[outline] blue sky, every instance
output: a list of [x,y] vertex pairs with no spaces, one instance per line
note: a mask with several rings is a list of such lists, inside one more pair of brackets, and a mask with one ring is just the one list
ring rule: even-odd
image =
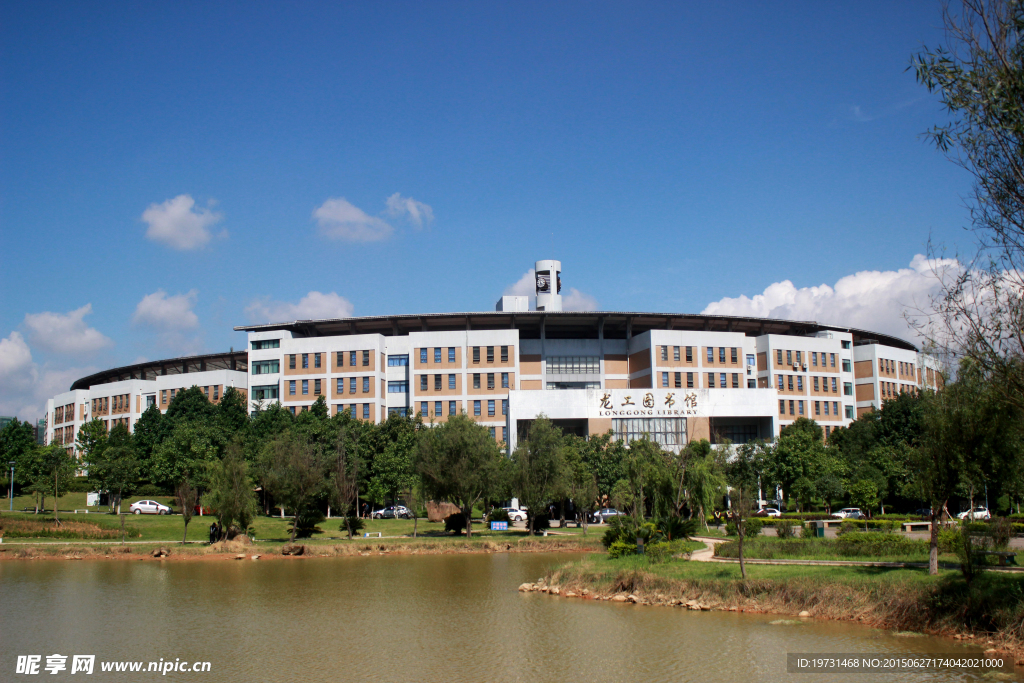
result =
[[559,258],[576,307],[622,310],[743,312],[825,318],[840,310],[855,323],[900,332],[899,306],[930,291],[918,259],[928,240],[969,245],[963,201],[970,180],[919,137],[944,116],[940,106],[905,69],[913,52],[940,39],[940,3],[443,3],[1,3],[0,8],[0,227],[4,248],[0,278],[0,413],[34,417],[43,399],[89,369],[245,345],[233,325],[304,313],[372,315],[429,311],[488,310],[541,258]]

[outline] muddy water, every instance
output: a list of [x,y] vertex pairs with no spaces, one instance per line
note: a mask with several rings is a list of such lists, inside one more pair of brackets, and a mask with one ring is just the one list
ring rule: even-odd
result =
[[[945,672],[926,675],[786,674],[786,652],[979,653],[946,640],[902,637],[845,623],[774,623],[780,617],[717,612],[695,613],[682,610],[564,599],[516,592],[519,583],[538,579],[547,568],[573,556],[545,554],[492,554],[305,559],[294,561],[139,562],[135,561],[0,562],[0,680],[171,681],[235,682],[434,681],[452,682],[503,681],[717,681],[727,683],[855,681],[994,680]],[[99,661],[210,661],[209,673],[101,673],[70,676],[70,669],[57,675],[15,676],[18,654],[53,655],[94,654]]]

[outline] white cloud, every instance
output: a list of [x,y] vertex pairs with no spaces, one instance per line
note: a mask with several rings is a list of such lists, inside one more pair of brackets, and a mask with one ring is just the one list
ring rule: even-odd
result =
[[434,219],[432,207],[409,197],[403,197],[397,192],[387,198],[387,215],[394,217],[406,217],[414,225],[419,228],[429,225]]
[[[531,268],[518,280],[504,289],[503,294],[507,296],[530,296],[530,309],[536,309],[536,298],[535,294],[536,282],[535,269]],[[563,311],[593,311],[598,310],[598,302],[594,297],[575,288],[569,288],[568,293],[563,293]]]
[[[160,242],[179,250],[191,250],[201,248],[211,240],[210,228],[222,219],[222,215],[207,208],[196,208],[192,196],[183,194],[159,204],[152,204],[142,213],[142,220],[149,225],[146,234],[147,238]],[[227,235],[225,230],[221,235]]]
[[797,288],[788,280],[771,284],[761,294],[722,299],[707,305],[702,314],[744,316],[811,321],[883,333],[907,339],[916,337],[903,317],[907,308],[923,311],[929,311],[931,298],[940,291],[940,282],[935,272],[947,268],[959,268],[955,260],[930,260],[918,253],[911,261],[908,268],[891,271],[862,271],[841,278],[833,285]]
[[386,239],[393,233],[393,227],[383,219],[369,215],[342,197],[328,199],[312,213],[312,217],[317,221],[321,235],[329,238],[355,242],[368,242]]
[[345,298],[333,292],[327,294],[312,290],[296,304],[285,302],[273,301],[268,298],[253,301],[246,309],[247,316],[254,322],[282,322],[298,320],[318,320],[351,317],[354,309],[353,304]]
[[568,311],[594,311],[598,310],[598,301],[592,296],[582,292],[575,288],[569,288],[568,294],[563,294],[563,310]]
[[162,289],[158,289],[156,292],[146,295],[137,305],[133,318],[133,324],[148,326],[161,330],[185,330],[197,328],[199,324],[198,317],[192,309],[196,302],[198,292],[194,289],[186,293],[170,296]]
[[0,339],[0,414],[16,416],[20,419],[34,422],[45,415],[45,401],[57,394],[68,390],[73,381],[96,371],[95,367],[54,369],[40,366],[33,361],[29,347],[20,333],[14,330],[7,338]]
[[92,312],[91,303],[65,314],[48,312],[26,315],[24,322],[33,343],[51,352],[83,355],[88,354],[113,345],[113,341],[94,328],[89,327],[84,321],[84,317]]

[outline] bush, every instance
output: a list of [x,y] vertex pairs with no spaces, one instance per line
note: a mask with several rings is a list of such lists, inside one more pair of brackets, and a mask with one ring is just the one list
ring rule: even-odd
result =
[[645,547],[645,553],[648,560],[653,563],[661,563],[667,561],[672,555],[674,547],[674,543],[664,541],[653,543]]
[[636,555],[637,546],[634,542],[633,544],[620,540],[615,540],[608,548],[608,554],[610,558],[615,559],[626,556]]
[[[760,518],[748,518],[743,521],[746,538],[747,537],[759,536],[764,525],[764,521]],[[735,521],[731,520],[726,523],[726,533],[730,536],[739,535]]]
[[784,539],[794,538],[793,526],[793,522],[786,520],[781,520],[774,524],[778,538]]
[[938,532],[938,552],[947,554],[956,553],[960,543],[961,538],[959,530],[955,528],[940,528]]
[[486,516],[486,522],[511,522],[510,516],[506,510],[502,508],[493,508]]
[[998,550],[1005,550],[1009,545],[1010,538],[1013,534],[1013,525],[1006,517],[1000,517],[995,520],[992,525],[992,543],[994,548]]
[[348,524],[351,526],[352,534],[357,535],[365,526],[364,521],[359,517],[353,514],[346,519],[348,523],[343,519],[340,525],[340,531],[347,535],[348,532]]
[[678,516],[669,516],[655,520],[657,530],[666,537],[666,539],[672,541],[686,539],[693,535],[697,530],[698,523],[696,519],[690,519],[688,520]]
[[445,532],[453,532],[456,534],[462,534],[466,528],[466,523],[464,515],[460,512],[453,513],[444,518]]
[[605,532],[601,542],[606,548],[610,548],[615,542],[620,541],[631,544],[635,547],[637,538],[642,538],[646,544],[652,544],[664,540],[664,535],[658,531],[654,523],[648,522],[638,525],[631,517],[619,516],[612,519],[609,523],[609,527]]
[[816,538],[816,526],[808,524],[802,526],[801,531],[800,537],[803,539],[809,539]]
[[152,484],[147,484],[140,487],[136,492],[138,496],[145,497],[153,497],[166,495],[165,491],[158,487]]

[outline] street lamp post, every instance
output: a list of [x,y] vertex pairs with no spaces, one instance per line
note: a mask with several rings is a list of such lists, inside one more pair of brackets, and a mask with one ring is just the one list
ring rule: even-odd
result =
[[9,464],[11,469],[10,478],[10,491],[9,495],[10,503],[10,511],[13,511],[13,486],[14,468],[15,462],[11,461]]

